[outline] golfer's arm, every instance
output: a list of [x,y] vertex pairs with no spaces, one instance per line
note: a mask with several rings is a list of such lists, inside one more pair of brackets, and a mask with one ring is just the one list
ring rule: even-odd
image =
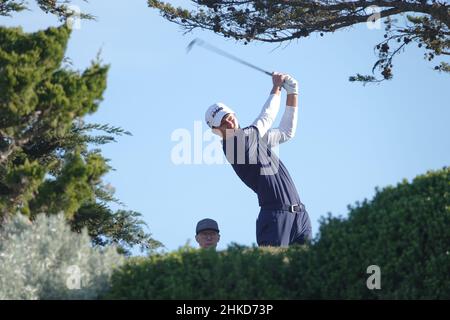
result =
[[281,96],[281,87],[277,86],[273,86],[272,91],[271,89],[271,94],[275,94],[279,96]]
[[275,119],[280,107],[280,103],[281,89],[278,87],[272,87],[271,93],[269,97],[263,106],[260,114],[252,124],[258,129],[260,137],[263,137],[271,127]]
[[286,103],[286,107],[278,129],[285,134],[285,141],[294,137],[296,132],[298,116],[298,98],[296,94],[291,94],[287,96]]
[[288,94],[287,97],[286,102],[286,106],[290,106],[294,108],[297,108],[298,106],[298,95],[296,94]]
[[296,131],[298,114],[297,99],[297,95],[288,95],[287,97],[285,110],[279,125],[277,128],[270,129],[267,133],[265,138],[268,144],[273,147],[285,142],[289,140],[295,136]]

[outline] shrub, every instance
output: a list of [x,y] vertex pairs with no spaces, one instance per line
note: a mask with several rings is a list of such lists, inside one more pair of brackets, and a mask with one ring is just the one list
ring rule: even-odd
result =
[[[353,206],[349,206],[349,213],[346,219],[329,217],[322,220],[319,235],[314,247],[314,260],[311,265],[317,278],[316,282],[316,295],[321,298],[341,298],[354,299],[358,298],[401,299],[450,299],[450,167],[416,177],[411,183],[405,180],[394,187],[390,186],[381,191],[377,189],[374,198],[371,202],[366,200]],[[381,290],[368,290],[366,286],[366,267],[374,264],[381,268]],[[319,281],[323,277],[326,281]]]
[[[117,299],[450,299],[450,169],[445,168],[415,178],[411,183],[404,181],[395,187],[387,187],[381,191],[377,189],[374,199],[350,206],[347,218],[329,216],[321,220],[319,234],[309,247],[272,248],[247,248],[235,245],[222,252],[185,248],[175,252],[130,260],[112,276],[112,290],[107,297]],[[381,271],[381,290],[369,290],[366,283],[368,278],[367,266],[378,265]]]
[[283,281],[285,250],[280,248],[274,249],[247,248],[239,245],[232,245],[226,251],[202,250],[191,248],[185,248],[171,253],[154,255],[147,258],[131,258],[118,273],[113,274],[113,287],[107,298],[120,299],[249,299],[282,299],[285,293],[277,281]]
[[114,247],[110,247],[102,249],[92,247],[86,230],[79,234],[71,232],[70,228],[62,214],[47,216],[41,213],[32,224],[25,216],[17,215],[3,225],[0,231],[0,299],[94,299],[108,290],[110,276],[115,266],[119,266],[123,261],[123,257],[119,255]]

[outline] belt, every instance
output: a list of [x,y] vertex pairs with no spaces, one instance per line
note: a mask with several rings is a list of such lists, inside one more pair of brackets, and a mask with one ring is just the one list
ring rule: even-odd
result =
[[288,211],[292,213],[296,212],[300,212],[305,211],[305,209],[304,205],[300,203],[301,204],[289,205],[283,204],[265,205],[261,206],[261,209],[268,210],[279,210]]

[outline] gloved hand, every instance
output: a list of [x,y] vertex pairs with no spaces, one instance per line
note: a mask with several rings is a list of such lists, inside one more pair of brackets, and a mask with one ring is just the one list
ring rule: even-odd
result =
[[282,86],[286,90],[287,94],[298,94],[298,82],[294,78],[289,75],[286,75],[285,79]]

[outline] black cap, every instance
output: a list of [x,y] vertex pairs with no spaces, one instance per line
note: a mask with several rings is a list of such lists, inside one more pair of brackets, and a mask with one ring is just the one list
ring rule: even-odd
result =
[[202,220],[201,220],[197,223],[196,230],[196,234],[197,234],[202,231],[207,230],[214,230],[218,232],[219,232],[219,230],[218,225],[216,221],[212,219],[207,218]]

